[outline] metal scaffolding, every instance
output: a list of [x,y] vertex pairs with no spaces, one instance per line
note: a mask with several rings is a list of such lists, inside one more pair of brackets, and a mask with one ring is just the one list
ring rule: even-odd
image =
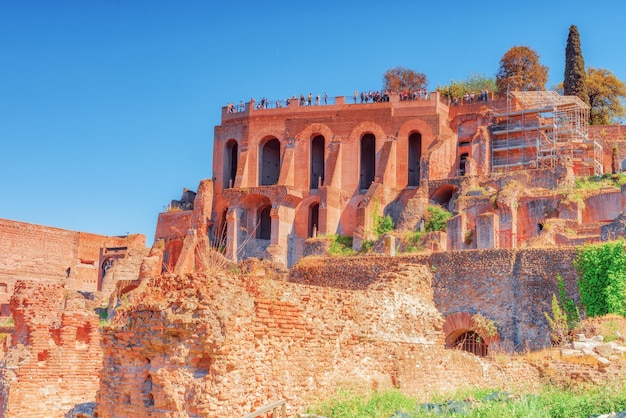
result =
[[602,147],[597,141],[589,139],[587,125],[590,107],[576,96],[563,96],[553,91],[514,91],[507,94],[506,108],[497,110],[494,116],[494,123],[491,127],[491,160],[493,172],[505,172],[523,169],[535,169],[554,168],[559,160],[569,157],[573,163],[574,171],[577,175],[602,174]]

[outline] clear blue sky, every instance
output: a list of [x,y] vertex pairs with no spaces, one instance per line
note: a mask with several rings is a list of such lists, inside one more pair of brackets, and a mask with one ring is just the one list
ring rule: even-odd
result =
[[610,70],[621,80],[626,82],[626,2],[614,0],[591,3],[584,1],[475,1],[309,1],[161,1],[157,0],[57,1],[0,0],[0,217],[103,235],[143,233],[151,245],[158,215],[171,199],[179,199],[184,187],[195,190],[200,180],[212,176],[212,128],[220,123],[220,110],[226,103],[263,97],[273,100],[301,93],[350,95],[353,90],[380,90],[384,71],[399,65],[427,74],[430,90],[454,80],[463,80],[473,73],[492,76],[497,72],[500,58],[511,47],[522,44],[535,50],[549,70],[549,87],[563,80],[564,51],[570,25],[577,24],[586,65]]

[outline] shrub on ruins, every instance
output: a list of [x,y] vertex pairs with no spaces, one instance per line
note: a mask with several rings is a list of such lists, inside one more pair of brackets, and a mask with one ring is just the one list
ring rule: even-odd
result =
[[624,250],[624,240],[595,245],[589,244],[579,249],[575,259],[574,264],[578,272],[578,284],[581,302],[588,317],[602,316],[611,313],[626,316],[626,254]]
[[545,85],[548,78],[548,68],[539,62],[539,56],[537,52],[530,48],[525,46],[514,46],[507,51],[501,59],[498,73],[496,75],[496,84],[499,92],[516,91],[527,91],[546,90]]
[[328,255],[335,256],[352,256],[356,254],[356,251],[352,249],[353,238],[349,237],[341,236],[337,234],[327,236],[331,240],[331,244],[328,250]]
[[552,344],[557,346],[571,341],[573,332],[581,319],[580,311],[574,300],[568,297],[566,291],[564,281],[559,273],[557,276],[558,297],[553,293],[551,306],[552,316],[545,312],[544,314],[552,331],[550,335]]
[[454,216],[449,212],[440,206],[435,205],[431,205],[427,207],[427,211],[425,221],[425,231],[427,232],[446,231],[446,226],[447,220]]
[[[453,103],[454,99],[460,100],[467,94],[473,94],[478,95],[482,92],[493,92],[497,90],[496,82],[494,77],[488,77],[481,74],[472,73],[467,79],[458,81],[451,81],[450,84],[437,87],[436,91],[438,91],[443,98],[447,100],[447,103]],[[487,100],[486,96],[483,100]]]
[[383,86],[385,90],[392,92],[415,92],[427,88],[428,82],[425,74],[400,66],[388,69],[383,76]]

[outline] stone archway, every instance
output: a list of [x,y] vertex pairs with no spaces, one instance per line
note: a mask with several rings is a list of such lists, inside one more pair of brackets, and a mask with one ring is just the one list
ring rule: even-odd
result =
[[485,327],[485,318],[481,315],[477,315],[466,312],[460,312],[449,315],[446,319],[443,326],[444,335],[447,348],[456,348],[464,350],[479,356],[487,356],[489,345],[500,341],[500,337],[496,330],[495,334]]

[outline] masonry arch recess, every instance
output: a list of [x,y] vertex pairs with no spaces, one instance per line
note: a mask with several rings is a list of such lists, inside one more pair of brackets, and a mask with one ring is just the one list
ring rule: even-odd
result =
[[446,347],[451,348],[459,348],[480,356],[486,356],[488,353],[488,347],[492,344],[497,343],[501,340],[499,334],[491,335],[488,330],[484,329],[476,319],[476,315],[466,312],[458,312],[448,316],[445,321],[443,327],[445,338]]
[[359,190],[367,190],[374,181],[375,180],[376,166],[376,138],[374,134],[370,133],[366,133],[360,138],[359,149]]
[[433,202],[442,206],[448,208],[454,194],[458,191],[458,187],[454,185],[450,184],[444,184],[436,189],[430,196],[429,199]]
[[235,182],[237,170],[238,160],[238,142],[234,139],[229,139],[226,143],[224,147],[224,156],[223,189],[231,188],[235,186]]
[[422,154],[422,134],[418,131],[412,131],[408,137],[407,149],[408,163],[407,161],[408,169],[408,186],[418,186],[420,179],[420,162]]
[[280,173],[281,155],[280,141],[274,136],[268,137],[259,143],[259,183],[261,186],[270,185],[277,185]]
[[314,135],[310,141],[310,189],[317,189],[324,183],[325,161],[325,148],[326,140],[323,135]]
[[[308,238],[310,229],[309,225],[310,215],[310,210],[312,206],[320,204],[320,199],[318,194],[312,194],[303,199],[297,206],[295,210],[295,214],[294,231],[296,236],[300,238]],[[318,221],[317,228],[318,234],[320,233],[319,224],[319,210],[318,213]]]
[[259,194],[252,194],[245,197],[240,203],[240,218],[239,223],[247,233],[249,237],[267,240],[271,239],[271,219],[270,215],[272,206],[270,199],[266,196]]

